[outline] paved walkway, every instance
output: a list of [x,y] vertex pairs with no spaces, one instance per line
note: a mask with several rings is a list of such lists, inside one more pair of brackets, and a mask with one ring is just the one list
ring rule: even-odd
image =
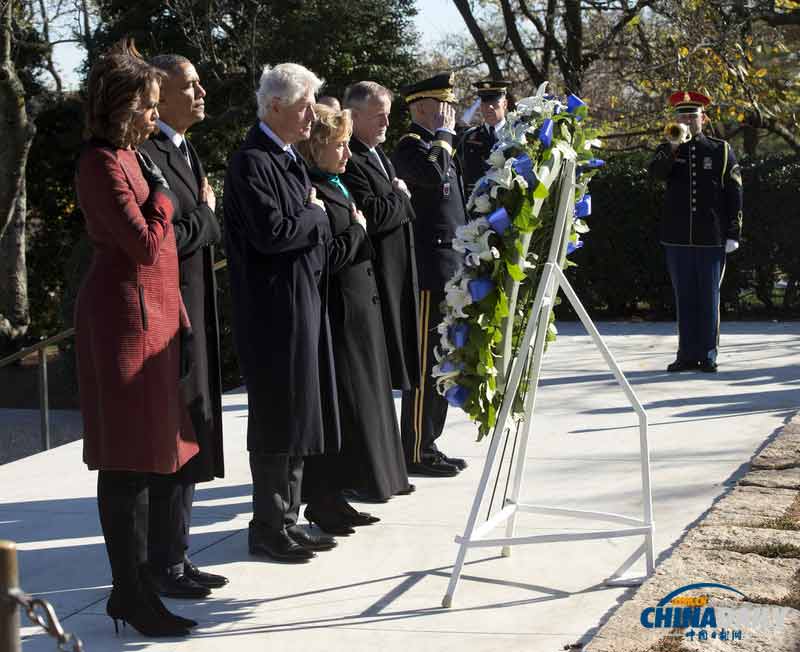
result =
[[[518,546],[509,560],[488,549],[471,553],[452,609],[439,607],[456,550],[452,537],[462,531],[487,446],[474,441],[475,430],[459,410],[451,411],[442,449],[468,459],[471,467],[455,479],[416,478],[417,493],[367,508],[384,520],[341,541],[338,548],[301,567],[271,563],[247,556],[246,526],[250,516],[249,472],[244,447],[247,396],[240,392],[225,396],[227,479],[198,487],[192,540],[194,561],[231,578],[231,584],[200,604],[172,601],[170,607],[201,622],[195,634],[184,640],[147,641],[128,628],[118,639],[103,612],[110,576],[96,513],[94,475],[82,467],[80,441],[2,467],[0,475],[0,537],[19,541],[23,588],[53,602],[67,629],[83,637],[87,651],[264,649],[422,651],[456,650],[553,652],[578,641],[586,642],[625,594],[625,589],[604,587],[602,581],[637,547],[639,539]],[[800,323],[724,323],[719,375],[668,375],[661,370],[673,358],[675,338],[672,324],[607,324],[599,327],[650,415],[657,554],[663,554],[737,477],[754,452],[800,405]],[[636,418],[578,324],[562,324],[560,337],[545,356],[543,381],[526,478],[528,500],[640,516]],[[528,534],[586,527],[586,523],[522,515],[518,532]],[[53,643],[27,627],[23,650],[36,652],[55,649]]]

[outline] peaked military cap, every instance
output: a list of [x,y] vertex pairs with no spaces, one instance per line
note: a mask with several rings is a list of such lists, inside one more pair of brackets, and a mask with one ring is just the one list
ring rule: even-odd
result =
[[712,102],[709,97],[701,93],[694,91],[678,91],[669,96],[669,102],[674,108],[676,113],[683,114],[689,114],[702,112],[703,108]]
[[404,87],[400,89],[400,94],[404,97],[407,104],[410,104],[415,101],[426,98],[432,98],[444,102],[451,103],[455,103],[456,99],[453,92],[453,88],[455,77],[454,73],[443,73],[435,76]]
[[482,99],[493,99],[505,95],[509,86],[511,85],[511,81],[490,79],[486,79],[474,83],[478,96]]

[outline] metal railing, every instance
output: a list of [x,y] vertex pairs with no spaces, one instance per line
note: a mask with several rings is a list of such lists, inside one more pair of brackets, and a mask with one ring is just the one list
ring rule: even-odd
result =
[[57,650],[68,652],[82,652],[84,648],[80,638],[64,630],[51,604],[45,600],[31,596],[23,592],[19,586],[18,562],[15,542],[0,539],[0,649],[4,652],[21,652],[20,637],[20,609],[26,614],[31,623],[40,627],[50,636],[56,640]]
[[[35,353],[38,357],[38,386],[40,422],[42,450],[49,450],[50,444],[49,400],[47,353],[47,348],[71,337],[75,334],[75,328],[70,328],[21,350],[0,360],[0,369],[15,362]],[[214,264],[213,268],[215,272],[227,267],[227,259],[222,259]]]

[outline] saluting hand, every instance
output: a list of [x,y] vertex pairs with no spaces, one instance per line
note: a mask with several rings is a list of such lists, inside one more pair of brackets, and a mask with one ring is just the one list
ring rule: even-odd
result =
[[325,206],[322,200],[318,199],[316,195],[316,190],[313,186],[310,190],[308,198],[308,204],[312,204],[317,206],[327,213]]
[[437,112],[434,116],[433,124],[434,130],[445,129],[452,131],[455,126],[455,107],[451,104],[444,102],[440,102]]
[[408,198],[412,197],[410,191],[405,183],[401,178],[395,177],[392,181],[392,185],[395,190],[404,193]]
[[357,208],[355,204],[351,204],[351,218],[353,222],[359,224],[366,232],[367,226],[366,219],[361,211]]
[[208,205],[213,213],[215,210],[216,200],[214,191],[207,178],[205,176],[202,180],[200,191],[200,202]]

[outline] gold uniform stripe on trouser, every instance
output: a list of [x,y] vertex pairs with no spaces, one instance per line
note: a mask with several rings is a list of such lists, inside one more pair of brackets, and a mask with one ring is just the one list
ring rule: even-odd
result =
[[720,329],[721,323],[721,313],[720,309],[721,305],[721,287],[724,277],[726,266],[726,255],[723,247],[723,260],[719,284],[717,304],[717,313],[716,336],[716,346],[715,346],[718,356],[719,352]]
[[413,463],[421,463],[421,454],[420,450],[422,439],[425,383],[426,379],[428,336],[430,305],[430,290],[420,290],[420,327],[421,349],[421,375],[420,384],[415,393],[414,414],[414,438]]

